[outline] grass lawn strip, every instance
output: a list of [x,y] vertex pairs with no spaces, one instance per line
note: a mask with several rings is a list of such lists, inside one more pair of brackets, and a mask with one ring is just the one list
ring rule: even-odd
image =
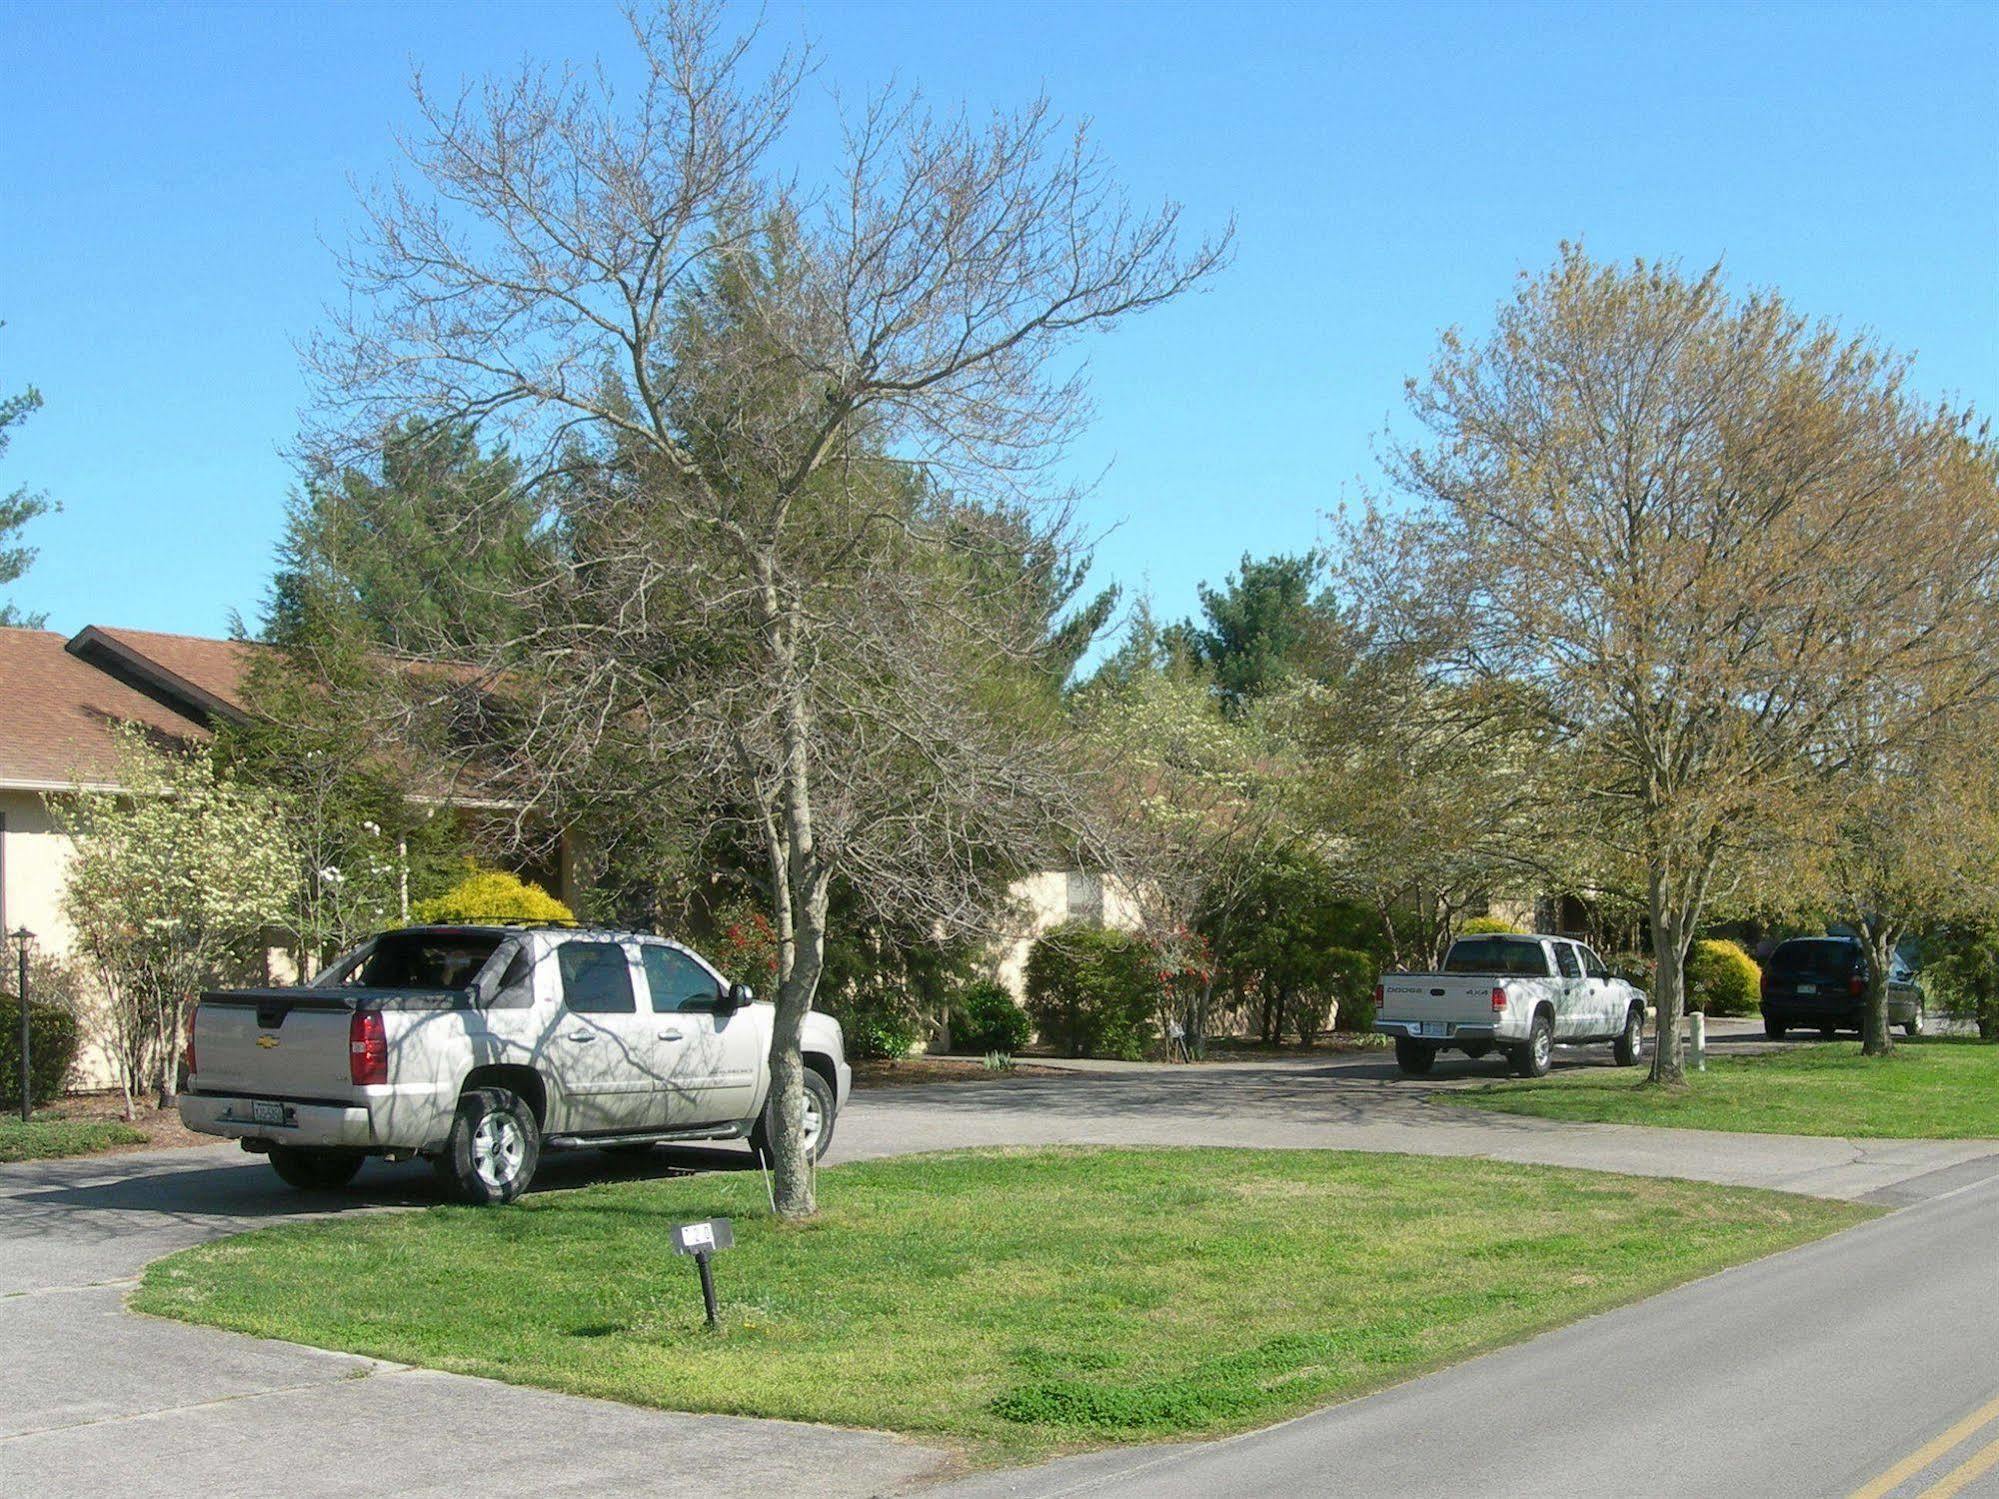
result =
[[[771,1220],[755,1173],[616,1184],[538,1196],[503,1211],[451,1208],[274,1227],[179,1253],[151,1266],[133,1304],[143,1311],[392,1360],[668,1409],[753,1415],[893,1430],[958,1445],[976,1462],[1025,1461],[1080,1447],[1174,1436],[1210,1436],[1267,1424],[1873,1217],[1858,1206],[1747,1189],[1501,1163],[1317,1151],[1041,1149],[950,1153],[844,1166],[821,1175],[822,1215],[799,1227]],[[668,1225],[718,1214],[736,1219],[737,1247],[715,1262],[726,1326],[708,1334],[692,1264],[669,1253]]]
[[1433,1094],[1434,1101],[1562,1120],[1663,1125],[1683,1128],[1855,1138],[1919,1138],[1952,1139],[1999,1137],[1999,1046],[1954,1038],[1899,1039],[1891,1056],[1879,1060],[1862,1057],[1858,1043],[1819,1044],[1744,1056],[1710,1056],[1706,1073],[1689,1073],[1685,1091],[1643,1087],[1644,1069],[1558,1073],[1547,1079]]
[[112,1147],[147,1144],[148,1135],[128,1125],[109,1121],[34,1118],[24,1125],[17,1116],[0,1120],[0,1163],[13,1163],[91,1154]]

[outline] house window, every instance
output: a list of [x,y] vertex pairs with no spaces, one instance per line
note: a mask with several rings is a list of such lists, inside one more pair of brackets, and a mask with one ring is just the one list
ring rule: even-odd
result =
[[1086,873],[1072,872],[1067,875],[1067,907],[1069,919],[1101,924],[1103,920],[1104,904],[1101,876]]

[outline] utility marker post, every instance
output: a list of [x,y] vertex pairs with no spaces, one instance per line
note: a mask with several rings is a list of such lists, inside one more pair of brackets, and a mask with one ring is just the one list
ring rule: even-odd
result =
[[712,1272],[712,1259],[716,1251],[733,1247],[733,1232],[730,1220],[720,1218],[689,1224],[675,1225],[672,1231],[675,1253],[695,1257],[701,1285],[707,1324],[711,1330],[719,1330],[719,1310]]
[[1692,1060],[1696,1071],[1704,1072],[1706,1055],[1705,1018],[1704,1012],[1694,1011],[1688,1014],[1690,1048]]

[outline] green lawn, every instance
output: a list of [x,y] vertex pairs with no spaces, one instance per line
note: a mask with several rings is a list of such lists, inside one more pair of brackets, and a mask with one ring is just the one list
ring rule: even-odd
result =
[[92,1120],[34,1119],[23,1125],[17,1114],[0,1118],[0,1164],[88,1154],[118,1145],[145,1144],[149,1138],[144,1132],[119,1122]]
[[1689,1073],[1689,1087],[1681,1092],[1644,1087],[1644,1068],[1558,1073],[1545,1079],[1435,1094],[1436,1101],[1557,1119],[1664,1125],[1688,1128],[1846,1137],[1939,1138],[1999,1138],[1999,1046],[1951,1038],[1900,1040],[1888,1059],[1864,1059],[1857,1042],[1812,1045],[1753,1055],[1710,1057],[1706,1073]]
[[[957,1445],[978,1461],[1023,1460],[1086,1445],[1252,1428],[1850,1225],[1872,1215],[1855,1205],[1743,1189],[1478,1161],[1301,1151],[1047,1149],[946,1154],[844,1166],[821,1175],[822,1215],[808,1226],[780,1226],[767,1216],[762,1179],[752,1172],[611,1185],[535,1196],[507,1210],[448,1208],[274,1227],[179,1253],[151,1266],[134,1303],[140,1310],[409,1363],[655,1406],[884,1428]],[[726,1324],[718,1336],[704,1330],[694,1264],[669,1253],[668,1225],[713,1215],[735,1218],[738,1245],[715,1264]]]

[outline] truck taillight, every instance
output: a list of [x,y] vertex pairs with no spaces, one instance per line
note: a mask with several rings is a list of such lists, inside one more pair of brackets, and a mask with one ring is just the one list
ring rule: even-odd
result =
[[1374,990],[1374,1003],[1377,1013],[1383,1008],[1385,1001],[1385,984],[1378,983]]
[[199,1010],[198,1002],[189,1012],[184,1050],[185,1071],[191,1078],[197,1070],[195,1040],[196,1023]]
[[1866,986],[1866,980],[1863,972],[1855,971],[1850,978],[1850,992],[1852,996],[1858,997],[1864,994]]
[[1506,992],[1503,986],[1495,986],[1491,989],[1490,998],[1491,1010],[1496,1013],[1502,1012],[1506,1009],[1507,1003]]
[[388,1059],[384,1023],[379,1011],[355,1011],[350,1020],[350,1080],[354,1086],[378,1085],[387,1083]]

